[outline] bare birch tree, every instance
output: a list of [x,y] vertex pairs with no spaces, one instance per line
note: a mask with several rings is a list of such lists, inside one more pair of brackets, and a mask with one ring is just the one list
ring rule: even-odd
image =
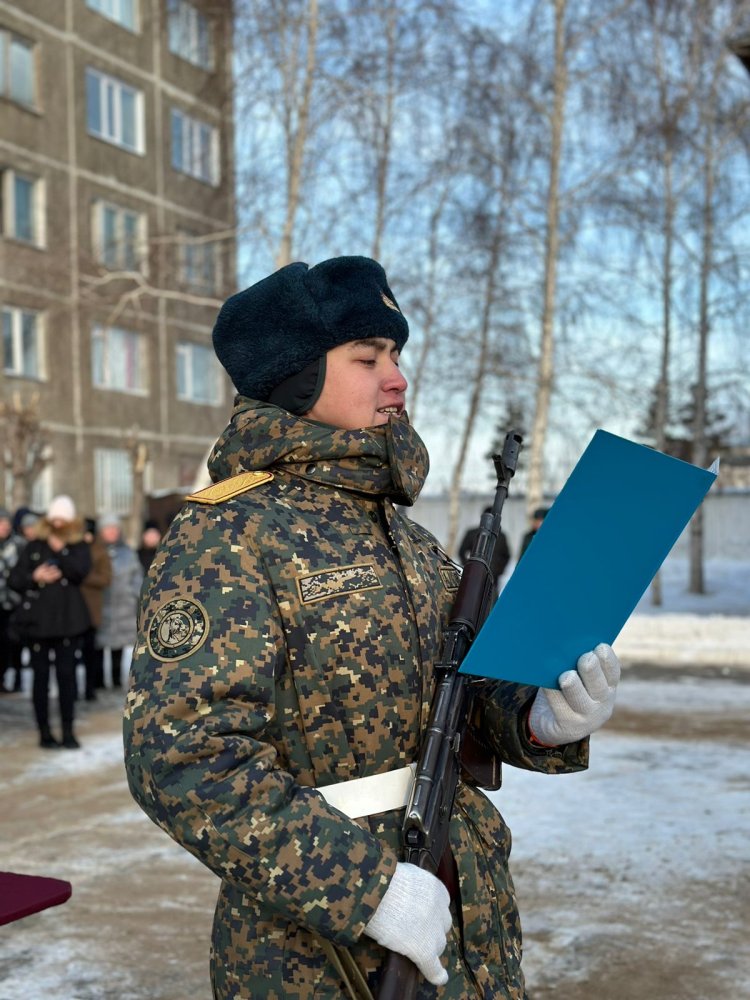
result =
[[[747,100],[732,101],[734,92],[726,69],[730,54],[724,43],[725,37],[735,34],[750,15],[750,5],[742,2],[717,6],[704,0],[696,0],[694,15],[695,33],[690,53],[693,70],[701,81],[698,97],[696,146],[698,150],[701,176],[698,219],[699,245],[698,265],[699,285],[696,364],[693,403],[693,462],[703,468],[708,464],[707,411],[709,342],[712,330],[712,290],[719,276],[717,225],[720,212],[727,213],[726,193],[721,191],[722,177],[740,133],[747,122]],[[690,527],[689,591],[698,594],[705,594],[704,549],[704,520],[702,506],[693,517]]]
[[51,461],[53,456],[48,437],[39,414],[39,395],[35,394],[25,401],[19,393],[14,393],[11,399],[0,402],[0,424],[3,442],[3,468],[11,475],[11,505],[17,509],[30,503],[33,487],[39,475]]
[[245,215],[250,232],[263,238],[276,268],[289,263],[298,252],[300,214],[304,206],[309,210],[307,182],[310,173],[315,173],[315,140],[324,117],[325,100],[320,94],[323,77],[320,52],[323,20],[319,0],[238,0],[236,21],[238,33],[236,95],[237,127],[242,156],[238,162],[238,186],[240,193],[240,212]]
[[[649,286],[660,302],[660,343],[658,371],[653,400],[644,432],[659,451],[666,452],[671,410],[671,371],[675,297],[677,290],[675,254],[680,222],[678,208],[683,201],[691,172],[689,128],[685,117],[694,79],[680,71],[681,60],[675,58],[684,43],[686,29],[680,12],[670,2],[638,1],[631,9],[628,24],[629,45],[636,57],[627,63],[622,84],[612,96],[611,117],[615,128],[631,128],[635,136],[628,168],[620,178],[617,193],[611,192],[605,217],[621,219],[633,235],[634,245],[641,257],[649,255],[648,272],[655,277]],[[651,585],[652,602],[657,606],[662,604],[661,575],[657,573]]]
[[544,490],[543,475],[544,450],[553,385],[554,365],[554,319],[560,232],[560,180],[566,95],[568,86],[568,74],[565,23],[567,0],[554,0],[554,49],[552,83],[553,94],[549,117],[549,168],[546,206],[542,309],[536,393],[528,465],[527,510],[529,514],[540,505]]

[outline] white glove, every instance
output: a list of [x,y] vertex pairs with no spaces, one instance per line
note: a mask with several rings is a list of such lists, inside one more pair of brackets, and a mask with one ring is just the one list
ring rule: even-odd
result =
[[577,662],[577,671],[570,670],[561,674],[559,680],[560,690],[540,688],[532,705],[529,717],[529,727],[533,736],[541,743],[552,746],[578,741],[599,729],[612,715],[621,669],[620,661],[610,646],[602,643],[591,652],[583,654]]
[[417,966],[424,977],[435,986],[445,985],[450,977],[440,962],[440,956],[446,947],[447,935],[452,923],[449,893],[441,881],[429,872],[409,863],[399,862],[386,892],[364,932],[386,948],[406,956]]

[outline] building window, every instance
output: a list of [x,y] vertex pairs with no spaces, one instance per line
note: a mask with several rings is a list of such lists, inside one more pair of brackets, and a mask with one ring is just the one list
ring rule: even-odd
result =
[[213,350],[207,346],[190,342],[179,342],[176,350],[177,372],[177,399],[190,402],[213,405],[220,405],[222,401],[222,391],[220,377]]
[[38,178],[8,169],[2,172],[2,231],[4,236],[38,246],[44,246],[45,238],[45,215],[44,182]]
[[132,31],[136,31],[136,0],[86,0],[87,6],[111,20],[124,26]]
[[213,70],[213,53],[211,41],[211,30],[208,18],[191,4],[183,0],[168,0],[168,39],[170,52],[206,70]]
[[145,394],[147,390],[146,383],[146,345],[144,335],[115,327],[96,327],[92,330],[92,379],[94,387],[136,394]]
[[146,229],[146,220],[144,215],[115,205],[103,202],[95,202],[93,217],[94,251],[97,260],[109,269],[133,271],[140,269],[145,259]]
[[40,379],[44,377],[42,333],[40,315],[35,312],[13,307],[2,307],[3,361],[5,373],[28,378]]
[[54,469],[51,463],[44,467],[34,480],[29,501],[32,509],[38,511],[43,511],[47,509],[54,494],[52,490],[53,484],[52,474]]
[[214,294],[218,286],[218,246],[211,238],[200,237],[195,234],[182,231],[179,233],[178,254],[178,276],[181,284],[201,293]]
[[131,510],[133,499],[133,485],[132,462],[130,454],[126,449],[94,448],[95,504],[97,514],[109,512],[127,516]]
[[180,111],[172,109],[172,166],[178,171],[210,184],[217,185],[219,176],[218,161],[218,134],[215,128]]
[[21,104],[32,107],[36,102],[36,82],[34,60],[35,44],[5,30],[0,30],[0,93]]
[[88,67],[86,74],[87,126],[89,134],[96,136],[133,152],[144,153],[143,125],[143,96],[141,92],[119,80]]

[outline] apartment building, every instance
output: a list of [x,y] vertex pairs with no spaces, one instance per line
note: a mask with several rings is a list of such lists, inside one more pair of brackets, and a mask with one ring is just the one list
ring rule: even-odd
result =
[[[233,390],[212,353],[210,334],[219,303],[235,289],[235,221],[231,70],[232,1],[223,0],[0,0],[0,306],[2,310],[3,357],[0,400],[38,411],[50,461],[34,483],[31,503],[41,509],[55,492],[71,493],[85,514],[110,510],[140,518],[143,493],[190,485],[210,445],[227,421]],[[13,505],[13,477],[7,468],[0,498]]]

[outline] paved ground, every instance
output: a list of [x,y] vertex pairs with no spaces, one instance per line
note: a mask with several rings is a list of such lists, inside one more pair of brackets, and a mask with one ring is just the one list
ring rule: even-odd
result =
[[[750,952],[748,948],[750,881],[747,864],[728,864],[737,848],[733,832],[738,814],[747,828],[749,790],[744,761],[750,761],[749,674],[740,672],[705,678],[712,697],[696,712],[686,696],[671,710],[675,673],[642,667],[639,677],[651,679],[661,693],[655,707],[639,695],[624,699],[601,742],[598,768],[589,784],[574,778],[540,780],[566,783],[558,814],[541,814],[534,792],[507,783],[508,818],[516,834],[514,868],[526,931],[526,964],[531,1000],[739,1000],[750,995]],[[80,706],[81,751],[41,751],[37,746],[26,695],[0,697],[3,868],[14,871],[55,876],[71,881],[75,890],[69,903],[4,927],[0,936],[0,1000],[210,1000],[207,966],[208,942],[217,883],[215,878],[150,823],[134,805],[125,786],[119,744],[121,695],[109,691],[96,704]],[[709,766],[687,757],[686,776],[702,774],[733,754],[738,770],[729,774],[714,810],[727,814],[719,821],[688,787],[684,788],[676,834],[658,804],[669,799],[671,779],[652,785],[648,799],[628,789],[628,771],[653,774],[651,762],[678,748],[699,747]],[[672,870],[682,856],[668,848],[668,837],[679,835],[684,816],[694,816],[697,869]],[[655,881],[650,888],[645,866],[629,874],[621,862],[629,850],[635,859],[666,839],[662,854],[651,857]],[[613,854],[592,831],[598,814],[617,842]],[[589,810],[590,830],[581,834],[568,818]],[[540,848],[542,832],[551,839]]]

